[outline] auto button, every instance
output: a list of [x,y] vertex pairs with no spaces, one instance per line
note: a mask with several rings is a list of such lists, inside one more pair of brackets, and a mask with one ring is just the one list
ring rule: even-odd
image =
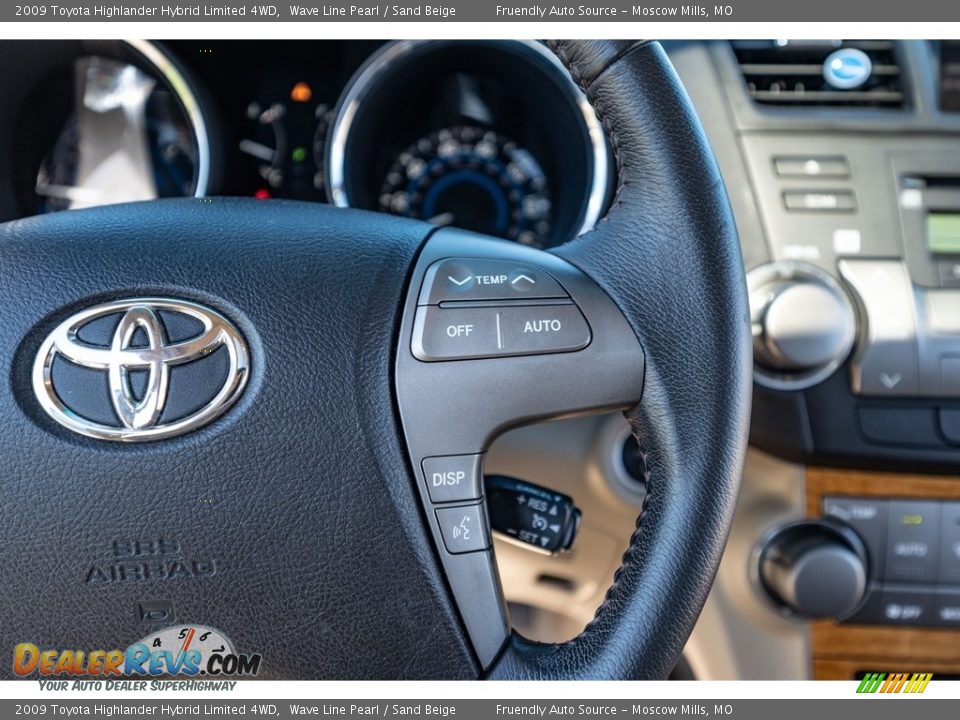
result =
[[940,507],[938,503],[929,501],[897,501],[889,503],[887,553],[885,575],[886,581],[905,582],[936,582],[938,578],[940,539]]
[[525,354],[574,351],[584,348],[590,343],[591,335],[590,329],[584,317],[577,307],[571,303],[563,305],[523,306],[502,307],[498,310],[500,315],[499,326],[505,349],[511,354]]

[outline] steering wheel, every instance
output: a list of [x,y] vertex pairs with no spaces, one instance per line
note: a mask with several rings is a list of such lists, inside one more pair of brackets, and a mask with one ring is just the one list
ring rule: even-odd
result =
[[[747,438],[751,368],[746,290],[736,230],[720,175],[697,118],[662,48],[654,42],[567,41],[550,44],[596,110],[616,157],[617,197],[596,229],[551,252],[395,217],[304,203],[229,199],[167,200],[71,211],[0,225],[0,343],[7,382],[0,393],[0,604],[0,647],[123,649],[142,637],[165,649],[178,628],[214,631],[237,652],[262,655],[257,678],[304,678],[663,678],[669,673],[706,599],[729,531]],[[581,636],[562,645],[537,644],[510,633],[490,541],[481,480],[483,452],[502,430],[529,421],[618,408],[625,410],[646,458],[649,496],[607,598]]]

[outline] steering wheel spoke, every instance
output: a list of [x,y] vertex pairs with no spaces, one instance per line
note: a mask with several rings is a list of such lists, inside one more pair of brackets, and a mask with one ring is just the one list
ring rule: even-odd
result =
[[642,397],[645,356],[635,334],[618,308],[587,275],[554,254],[449,228],[434,233],[421,252],[410,283],[399,334],[396,365],[396,387],[403,428],[427,521],[467,631],[483,667],[489,666],[508,636],[508,627],[491,547],[482,487],[482,458],[493,439],[507,428],[528,422],[581,413],[632,408]]

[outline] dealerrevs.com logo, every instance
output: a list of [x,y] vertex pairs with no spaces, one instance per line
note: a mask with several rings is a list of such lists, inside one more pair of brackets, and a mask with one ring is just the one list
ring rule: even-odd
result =
[[170,627],[148,636],[122,650],[43,649],[31,642],[19,643],[14,649],[13,665],[14,673],[21,678],[31,676],[99,679],[100,678],[181,676],[194,677],[253,677],[259,673],[262,658],[261,654],[243,654],[235,652],[232,642],[216,629],[195,625]]

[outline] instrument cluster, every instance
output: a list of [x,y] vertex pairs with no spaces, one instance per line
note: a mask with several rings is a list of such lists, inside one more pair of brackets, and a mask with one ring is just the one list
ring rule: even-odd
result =
[[557,58],[542,44],[530,41],[286,41],[15,43],[0,49],[4,58],[28,68],[11,92],[21,95],[13,125],[17,149],[10,178],[15,206],[0,208],[2,219],[109,204],[181,196],[246,196],[264,200],[276,198],[329,203],[394,214],[500,237],[535,247],[556,246],[591,228],[605,209],[611,189],[612,161],[594,112]]

